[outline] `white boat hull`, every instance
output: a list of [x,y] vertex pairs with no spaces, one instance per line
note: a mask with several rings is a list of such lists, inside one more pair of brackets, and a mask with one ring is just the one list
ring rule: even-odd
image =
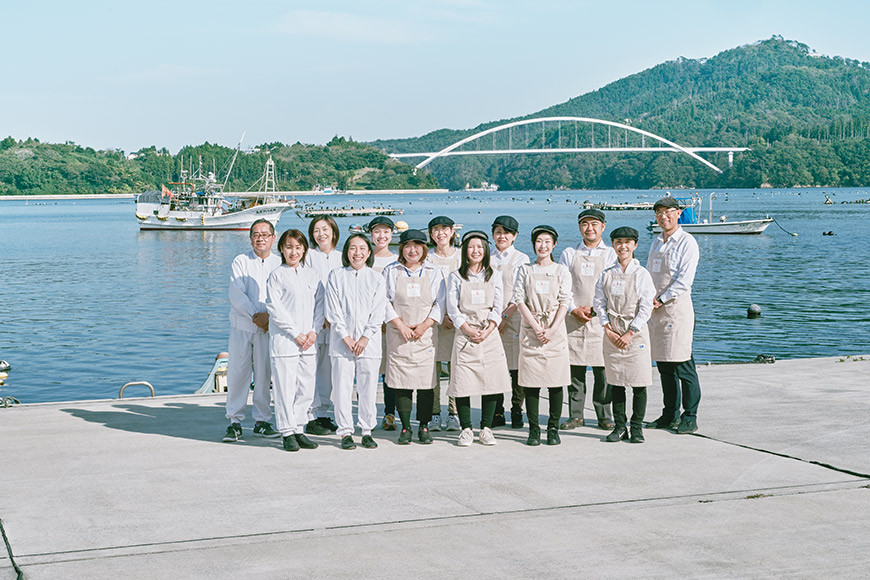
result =
[[[748,220],[732,222],[699,223],[695,224],[680,224],[684,231],[694,234],[760,234],[774,221],[772,217],[758,220]],[[654,234],[661,234],[661,229],[657,224],[651,225],[647,228]]]
[[284,211],[291,209],[291,205],[286,202],[280,202],[261,205],[234,212],[223,213],[219,211],[212,213],[200,211],[178,210],[169,210],[169,204],[145,203],[137,203],[136,210],[136,215],[140,230],[248,230],[255,220],[266,219],[275,226]]

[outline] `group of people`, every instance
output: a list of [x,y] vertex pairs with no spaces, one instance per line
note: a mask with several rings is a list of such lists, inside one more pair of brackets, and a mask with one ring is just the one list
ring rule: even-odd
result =
[[[240,440],[253,373],[253,435],[282,439],[285,451],[317,448],[308,435],[338,434],[343,449],[354,449],[353,395],[356,390],[361,447],[377,448],[372,432],[378,424],[376,398],[379,379],[383,375],[384,431],[400,430],[397,442],[405,446],[414,440],[411,412],[416,391],[417,441],[430,445],[433,431],[458,430],[458,446],[471,446],[475,438],[470,399],[479,397],[481,413],[478,438],[482,445],[496,445],[493,428],[506,425],[505,404],[509,396],[511,428],[524,428],[523,407],[529,424],[527,445],[541,445],[540,390],[546,389],[549,413],[545,439],[548,445],[560,444],[559,431],[584,426],[587,367],[593,375],[592,401],[599,428],[609,431],[605,441],[643,443],[643,426],[685,434],[696,432],[700,388],[692,354],[694,319],[691,291],[699,256],[697,242],[679,226],[680,205],[668,196],[653,204],[661,233],[653,242],[645,269],[634,256],[639,237],[636,229],[621,226],[610,232],[611,247],[602,240],[606,225],[604,212],[588,208],[577,216],[582,242],[552,259],[559,235],[550,225],[532,228],[533,260],[513,247],[520,225],[512,216],[495,217],[490,231],[468,230],[458,241],[453,220],[443,215],[430,220],[427,231],[409,229],[401,232],[397,254],[389,249],[396,228],[390,219],[379,215],[368,224],[369,236],[354,232],[338,250],[339,229],[332,216],[316,216],[309,224],[308,235],[294,228],[281,233],[274,255],[275,227],[264,219],[250,226],[251,251],[234,258],[230,280],[230,328],[225,442]],[[652,382],[652,361],[656,361],[663,392],[663,413],[652,422],[644,423],[648,387]],[[447,424],[442,426],[440,383],[442,375],[449,375]],[[565,386],[568,390],[568,421],[561,423]],[[627,419],[627,389],[632,388],[632,415]],[[276,429],[271,426],[270,398],[274,398]]]

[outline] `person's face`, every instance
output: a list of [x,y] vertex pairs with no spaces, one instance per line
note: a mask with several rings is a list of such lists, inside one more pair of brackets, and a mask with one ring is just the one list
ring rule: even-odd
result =
[[473,238],[468,242],[467,249],[467,255],[470,265],[477,266],[481,264],[485,255],[484,242],[479,238]]
[[348,259],[353,269],[359,270],[365,266],[371,252],[370,251],[368,245],[362,238],[357,237],[350,241],[348,249]]
[[262,255],[269,252],[274,242],[274,234],[267,223],[260,223],[255,225],[250,234],[251,245],[257,255]]
[[419,264],[423,254],[423,246],[416,242],[408,242],[403,246],[402,253],[407,266],[411,266]]
[[392,230],[388,225],[380,224],[374,227],[371,231],[371,238],[376,250],[380,250],[388,246],[392,238]]
[[602,234],[605,229],[605,223],[593,218],[585,218],[579,224],[579,230],[584,241],[587,245],[592,246],[596,245],[601,241]]
[[504,229],[501,225],[497,225],[493,230],[493,237],[496,247],[500,253],[513,245],[517,234]]
[[675,208],[665,208],[661,207],[655,211],[656,223],[661,227],[664,233],[670,233],[676,230],[678,226],[678,221],[682,211]]
[[313,229],[313,236],[320,250],[326,252],[331,250],[335,247],[333,240],[333,231],[329,223],[325,220],[319,220],[315,225]]
[[298,267],[305,253],[305,248],[299,241],[294,238],[287,238],[285,245],[281,248],[281,252],[287,265],[294,268]]
[[636,241],[630,238],[615,238],[612,243],[615,251],[620,262],[623,262],[632,258],[634,252],[638,245]]
[[534,243],[534,247],[537,257],[543,259],[549,256],[552,252],[556,244],[555,240],[551,234],[545,232],[538,235]]
[[437,246],[442,247],[447,246],[454,232],[454,228],[452,226],[440,225],[435,225],[430,231],[430,235]]

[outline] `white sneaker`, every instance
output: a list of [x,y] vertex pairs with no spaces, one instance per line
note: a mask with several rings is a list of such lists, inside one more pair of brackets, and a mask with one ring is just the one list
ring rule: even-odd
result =
[[441,431],[442,426],[441,425],[441,418],[440,414],[438,415],[434,415],[428,424],[429,431],[432,432]]
[[449,415],[446,426],[446,431],[461,431],[461,425],[457,415]]
[[481,444],[490,446],[495,445],[497,442],[490,428],[484,427],[479,434],[479,440]]
[[466,428],[461,431],[457,444],[458,446],[467,447],[472,445],[474,438],[473,430],[470,428]]

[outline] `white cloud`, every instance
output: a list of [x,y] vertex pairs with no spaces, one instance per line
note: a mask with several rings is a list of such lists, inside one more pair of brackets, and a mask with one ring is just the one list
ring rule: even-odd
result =
[[416,23],[399,21],[395,19],[367,16],[343,12],[334,12],[310,10],[295,10],[281,14],[274,28],[280,33],[295,36],[317,38],[325,42],[358,42],[384,44],[410,44],[429,40],[432,36]]

